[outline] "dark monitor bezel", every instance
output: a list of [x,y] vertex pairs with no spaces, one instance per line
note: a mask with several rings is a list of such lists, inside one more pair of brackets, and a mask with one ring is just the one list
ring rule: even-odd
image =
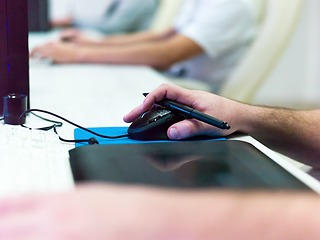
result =
[[[0,0],[0,116],[3,116],[3,97],[11,93],[15,93],[27,95],[30,101],[29,76],[29,62],[28,39],[28,2],[19,0]],[[27,105],[29,106],[29,100]]]

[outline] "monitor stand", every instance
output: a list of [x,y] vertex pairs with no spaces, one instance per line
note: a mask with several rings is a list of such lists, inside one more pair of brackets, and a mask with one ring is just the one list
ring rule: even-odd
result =
[[0,116],[3,116],[3,97],[9,94],[14,93],[27,95],[29,101],[29,63],[28,40],[28,1],[14,0],[0,0]]

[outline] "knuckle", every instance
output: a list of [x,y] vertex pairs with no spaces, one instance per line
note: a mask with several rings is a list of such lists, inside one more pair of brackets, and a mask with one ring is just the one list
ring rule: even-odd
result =
[[190,120],[184,120],[181,126],[180,130],[181,136],[188,137],[190,137],[194,135],[195,133],[195,128],[194,121]]

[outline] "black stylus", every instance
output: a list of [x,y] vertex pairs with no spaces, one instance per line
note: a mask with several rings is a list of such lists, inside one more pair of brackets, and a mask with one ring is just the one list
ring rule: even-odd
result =
[[[161,106],[165,107],[170,110],[174,112],[177,112],[188,118],[193,118],[222,129],[231,129],[230,125],[226,122],[213,117],[208,115],[189,107],[171,100],[165,99],[164,99],[159,102],[155,102]],[[149,93],[144,93],[142,94],[146,97]]]

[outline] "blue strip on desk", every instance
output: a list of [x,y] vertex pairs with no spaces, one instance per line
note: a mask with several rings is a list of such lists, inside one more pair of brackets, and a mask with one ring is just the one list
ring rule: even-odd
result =
[[[110,139],[98,137],[88,132],[78,128],[74,130],[74,134],[75,140],[84,139],[88,139],[92,137],[95,137],[101,145],[114,144],[132,144],[143,143],[164,142],[169,142],[172,140],[167,140],[147,141],[143,141],[131,139],[127,137],[116,139]],[[89,128],[90,130],[100,134],[102,135],[113,136],[126,135],[128,127],[102,127],[98,128]],[[214,138],[216,139],[208,138],[198,138],[194,139],[189,139],[192,140],[212,141],[219,140],[227,140],[224,138]],[[85,146],[83,145],[88,145],[88,143],[75,143],[76,147]]]

